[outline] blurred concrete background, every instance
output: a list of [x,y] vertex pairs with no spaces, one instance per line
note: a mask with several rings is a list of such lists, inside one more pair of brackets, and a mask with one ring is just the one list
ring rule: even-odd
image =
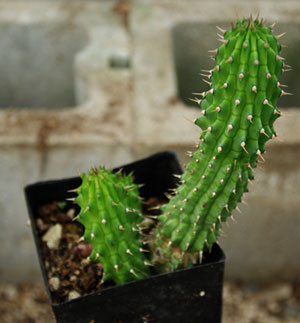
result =
[[300,245],[299,241],[300,223],[299,199],[300,187],[300,93],[296,93],[299,86],[300,24],[300,3],[296,1],[237,1],[155,0],[107,1],[0,1],[0,231],[0,280],[8,282],[40,281],[40,275],[30,229],[26,227],[27,215],[23,193],[23,186],[36,181],[73,176],[93,165],[117,166],[165,149],[176,150],[183,165],[187,160],[186,151],[191,149],[200,134],[199,129],[189,122],[199,114],[199,109],[188,101],[192,92],[200,92],[208,88],[197,73],[213,66],[206,51],[217,47],[216,24],[226,29],[238,17],[260,14],[269,23],[277,22],[275,33],[288,32],[281,42],[288,46],[281,52],[294,71],[284,74],[281,80],[295,96],[282,98],[279,104],[285,115],[277,121],[276,128],[280,138],[268,144],[265,161],[256,172],[256,178],[246,198],[248,205],[240,205],[242,213],[234,216],[237,221],[224,226],[225,236],[221,242],[227,255],[226,274],[228,278],[247,280],[273,280],[300,281]]

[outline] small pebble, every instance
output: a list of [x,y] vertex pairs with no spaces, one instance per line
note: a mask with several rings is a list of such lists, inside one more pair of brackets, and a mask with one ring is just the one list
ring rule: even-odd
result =
[[74,290],[70,292],[68,296],[68,300],[71,300],[77,298],[81,296],[79,292],[78,294],[78,292]]
[[70,276],[70,281],[74,282],[75,280],[76,282],[77,278],[75,275],[71,275],[73,276]]
[[62,225],[58,223],[57,224],[51,227],[42,238],[43,241],[45,241],[49,249],[57,249],[59,245],[60,240],[62,235]]
[[36,224],[39,230],[43,231],[47,228],[44,223],[42,219],[40,218],[39,217],[36,221]]
[[50,290],[52,291],[56,291],[58,290],[60,285],[60,281],[58,277],[51,277],[48,281]]
[[80,242],[74,249],[74,253],[83,258],[84,258],[88,257],[91,253],[92,249],[92,245],[90,243],[86,242]]
[[87,265],[91,262],[90,258],[86,258],[82,260],[81,263],[83,265]]
[[74,208],[70,208],[67,212],[67,216],[72,219],[74,218],[75,214],[75,209]]

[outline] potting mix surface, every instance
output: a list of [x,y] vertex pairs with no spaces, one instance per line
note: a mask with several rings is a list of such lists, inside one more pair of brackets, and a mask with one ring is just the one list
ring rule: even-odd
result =
[[[103,283],[102,278],[103,272],[103,268],[100,262],[94,261],[90,261],[88,257],[91,251],[91,245],[82,240],[84,229],[79,222],[75,220],[78,212],[78,206],[64,202],[54,202],[45,205],[38,210],[38,216],[36,223],[40,238],[41,244],[42,254],[46,269],[48,278],[48,282],[52,297],[54,303],[59,303],[115,285],[109,281]],[[159,210],[149,210],[154,207],[165,202],[154,198],[150,198],[144,202],[142,211],[145,216],[148,214],[158,214]],[[145,218],[145,231],[152,230],[155,221],[149,218]]]

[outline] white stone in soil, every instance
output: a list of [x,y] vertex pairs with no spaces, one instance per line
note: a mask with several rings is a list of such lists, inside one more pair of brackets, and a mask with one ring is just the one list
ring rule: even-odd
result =
[[78,294],[78,292],[74,290],[70,292],[68,296],[68,300],[74,299],[80,297],[81,296],[79,292]]
[[60,281],[58,277],[51,277],[48,282],[49,284],[50,290],[52,291],[56,291],[58,290],[60,285]]
[[62,236],[62,226],[61,224],[57,224],[50,228],[42,238],[43,241],[45,241],[49,249],[57,249],[59,245],[59,242]]

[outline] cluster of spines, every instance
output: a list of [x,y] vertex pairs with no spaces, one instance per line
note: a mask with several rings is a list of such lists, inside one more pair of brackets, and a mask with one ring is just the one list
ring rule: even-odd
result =
[[282,114],[276,106],[278,96],[290,94],[282,90],[278,78],[287,66],[279,55],[281,47],[277,40],[283,35],[272,36],[272,27],[265,27],[264,22],[250,19],[238,21],[231,31],[225,31],[220,28],[222,45],[218,49],[213,51],[216,55],[216,65],[214,69],[208,72],[209,84],[211,89],[203,93],[199,93],[204,99],[192,99],[202,107],[202,115],[194,121],[202,130],[199,144],[196,151],[190,154],[192,159],[188,165],[185,173],[181,178],[182,184],[175,190],[174,195],[168,204],[162,207],[163,214],[159,218],[160,223],[154,234],[155,261],[161,264],[164,270],[171,270],[188,265],[202,257],[203,250],[210,249],[217,240],[222,222],[226,221],[241,200],[243,193],[248,190],[248,181],[253,179],[252,168],[256,167],[258,158],[265,152],[265,143],[276,136],[273,126],[274,121]]
[[77,195],[75,202],[82,208],[76,219],[85,227],[84,239],[92,244],[92,252],[89,259],[100,261],[104,269],[103,281],[108,280],[112,280],[117,284],[143,278],[149,276],[149,262],[146,257],[144,251],[140,225],[144,218],[141,213],[141,201],[138,196],[138,186],[132,183],[131,175],[124,176],[119,172],[114,174],[111,170],[92,168],[88,174],[81,173],[82,184],[76,191]]

